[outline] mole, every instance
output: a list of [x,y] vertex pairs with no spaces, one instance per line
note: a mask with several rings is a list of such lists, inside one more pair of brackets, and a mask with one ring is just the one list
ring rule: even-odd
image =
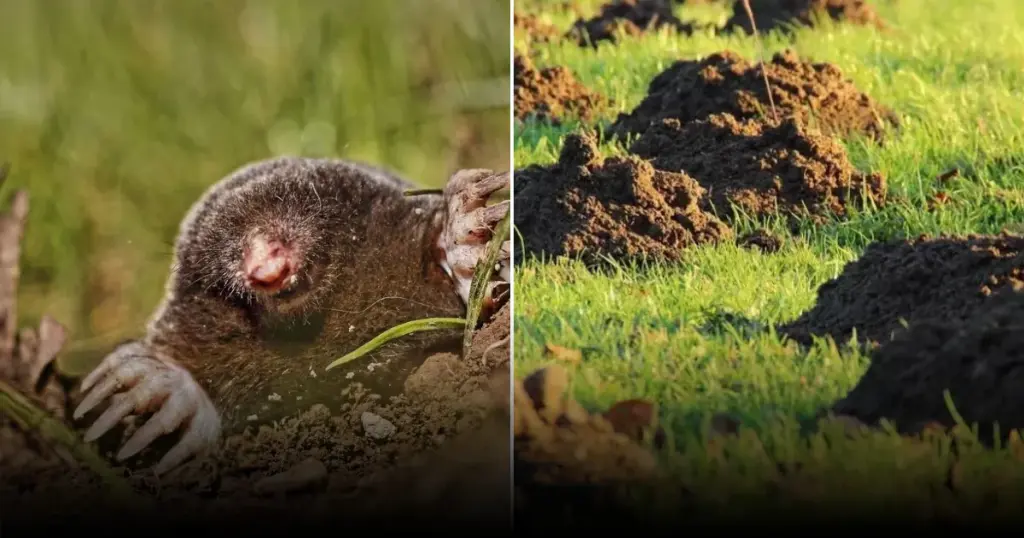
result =
[[[359,162],[337,159],[279,157],[244,165],[210,187],[189,210],[180,225],[164,299],[150,318],[143,337],[117,346],[81,381],[82,400],[73,413],[77,421],[104,402],[109,404],[84,434],[87,443],[98,439],[130,415],[151,414],[116,453],[117,460],[129,459],[168,433],[180,436],[151,470],[159,474],[170,470],[216,443],[224,433],[240,431],[250,416],[267,403],[266,388],[281,380],[298,378],[299,389],[334,359],[399,323],[426,317],[463,317],[474,271],[485,254],[496,224],[509,213],[509,201],[488,205],[491,195],[509,187],[509,173],[480,169],[458,170],[439,193],[407,195],[414,184],[390,171]],[[487,291],[490,299],[510,282],[510,241],[505,240]]]

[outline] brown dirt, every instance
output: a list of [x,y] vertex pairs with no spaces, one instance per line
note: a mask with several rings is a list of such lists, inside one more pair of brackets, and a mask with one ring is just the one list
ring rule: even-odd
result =
[[815,306],[795,320],[780,328],[780,332],[801,343],[810,343],[812,335],[830,336],[838,342],[848,341],[855,329],[858,339],[883,343],[889,341],[894,333],[903,332],[901,318],[911,326],[931,320],[953,323],[969,318],[988,306],[990,298],[1006,291],[1024,288],[1024,237],[1007,234],[994,236],[923,236],[913,240],[896,240],[869,246],[860,258],[848,264],[840,275],[819,288]]
[[515,224],[523,239],[526,253],[554,256],[583,257],[588,263],[601,263],[601,255],[622,259],[644,256],[675,260],[687,246],[715,241],[732,235],[730,228],[701,209],[702,188],[688,175],[655,170],[650,163],[635,156],[603,158],[598,152],[594,135],[573,133],[565,138],[559,162],[548,166],[533,165],[514,173]]
[[934,317],[913,324],[910,329],[879,348],[873,355],[871,365],[854,389],[834,406],[833,411],[872,424],[883,418],[890,419],[903,433],[914,433],[937,424],[949,428],[956,425],[944,399],[943,391],[948,389],[956,409],[968,424],[978,423],[980,441],[992,441],[992,427],[995,422],[1005,436],[1011,429],[1024,429],[1024,408],[1019,397],[1024,391],[1024,293],[1009,292],[988,300],[984,309],[976,309],[973,316],[954,315],[944,320]]
[[603,96],[590,90],[578,82],[570,70],[561,66],[556,66],[537,69],[528,57],[516,54],[514,61],[514,107],[516,118],[522,121],[533,117],[555,125],[570,117],[586,122],[591,120],[611,103]]
[[603,413],[591,414],[567,394],[569,375],[563,368],[552,366],[532,373],[517,383],[514,389],[514,453],[517,525],[530,526],[533,521],[553,523],[552,517],[565,517],[566,508],[607,515],[607,510],[621,509],[620,495],[624,486],[643,483],[657,476],[658,468],[654,453],[646,444],[647,439],[656,440],[659,433],[651,404],[638,400],[620,402]]
[[737,244],[743,247],[758,250],[764,253],[774,253],[779,251],[782,247],[784,243],[782,238],[765,230],[756,230],[756,231],[746,234],[738,238]]
[[705,201],[720,215],[732,216],[731,205],[755,216],[778,214],[787,216],[820,218],[846,215],[851,204],[860,204],[865,197],[878,204],[883,203],[886,191],[885,179],[879,174],[864,175],[856,171],[848,159],[844,147],[835,139],[802,127],[791,117],[778,123],[756,120],[738,120],[727,113],[684,124],[671,118],[651,127],[632,145],[631,152],[648,159],[656,169],[680,171],[693,178],[711,195]]
[[589,19],[577,19],[567,37],[576,40],[582,47],[596,46],[603,41],[614,43],[619,32],[635,36],[640,35],[650,30],[657,30],[668,28],[685,35],[692,35],[695,29],[694,25],[682,22],[673,13],[671,3],[664,0],[619,0],[603,5],[597,15]]
[[[339,410],[316,404],[294,417],[226,439],[218,452],[196,459],[158,479],[147,472],[132,472],[130,482],[145,501],[156,501],[160,515],[173,519],[188,516],[204,523],[237,521],[233,518],[259,513],[261,523],[273,524],[275,514],[304,521],[348,520],[357,516],[393,516],[398,514],[423,522],[474,520],[507,527],[509,502],[508,389],[510,313],[507,303],[476,335],[468,358],[445,352],[428,357],[408,378],[395,380],[404,387],[396,397],[384,398],[350,382],[341,382],[350,398]],[[76,523],[110,525],[109,512],[96,511],[102,497],[96,477],[83,470],[71,469],[35,439],[10,425],[0,431],[0,497],[11,512],[38,515],[44,505],[47,517],[32,524],[60,516]],[[312,476],[297,479],[302,491],[268,493],[262,480],[283,473],[300,473],[304,467]],[[382,441],[370,437],[362,423],[364,411],[385,419],[395,425],[395,432]],[[5,525],[16,523],[5,514]],[[125,509],[122,501],[111,509]],[[182,510],[165,511],[172,504]]]
[[[837,21],[861,25],[870,25],[880,29],[886,28],[884,22],[866,0],[751,0],[750,2],[758,32],[768,32],[774,30],[785,30],[789,25],[800,26],[813,26],[821,18],[828,18]],[[748,16],[741,0],[733,2],[732,14],[725,24],[726,31],[741,31],[749,34],[753,33]]]
[[528,42],[534,42],[543,43],[556,42],[563,39],[564,35],[562,31],[556,27],[541,20],[538,16],[530,14],[516,12],[514,15],[514,32],[516,37],[524,36]]
[[[647,97],[631,112],[619,115],[608,133],[624,139],[629,135],[639,136],[650,127],[670,118],[686,123],[718,113],[728,113],[740,119],[771,117],[771,108],[762,73],[757,62],[750,62],[730,50],[712,54],[699,61],[687,60],[677,62],[655,77],[649,85]],[[816,126],[827,134],[842,135],[860,133],[877,140],[882,140],[887,122],[898,126],[898,118],[889,110],[857,90],[834,64],[802,61],[793,50],[776,53],[765,67],[777,113],[781,116],[794,116],[801,124]]]

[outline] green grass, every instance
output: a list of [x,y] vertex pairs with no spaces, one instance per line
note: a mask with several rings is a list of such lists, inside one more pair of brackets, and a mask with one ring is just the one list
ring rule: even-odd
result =
[[114,340],[139,332],[162,294],[179,220],[206,187],[244,163],[281,154],[354,158],[388,166],[429,187],[441,186],[458,167],[509,168],[509,0],[331,1],[274,2],[266,0],[212,2],[186,1],[124,2],[89,0],[80,2],[0,1],[0,158],[13,166],[2,196],[7,200],[13,188],[28,188],[32,206],[22,261],[21,322],[32,323],[47,312],[70,328],[73,340],[68,350],[106,351]]
[[[899,469],[938,466],[903,497],[928,497],[930,486],[944,483],[949,466],[948,438],[928,450],[929,458],[908,463],[911,452],[882,451],[871,443],[900,448],[901,442],[885,435],[849,442],[817,436],[798,438],[793,428],[844,395],[856,383],[868,363],[855,346],[823,340],[806,351],[782,340],[768,327],[793,319],[813,305],[818,286],[836,275],[871,242],[926,233],[992,233],[1004,228],[1019,229],[1024,219],[1024,36],[1024,4],[1014,1],[901,0],[872,2],[893,29],[884,35],[867,28],[835,26],[799,31],[791,43],[779,35],[763,36],[766,57],[789,46],[810,59],[835,63],[862,90],[903,117],[903,132],[882,147],[856,139],[845,140],[851,159],[860,170],[883,172],[894,200],[883,208],[866,208],[847,220],[815,226],[808,223],[777,254],[765,255],[728,244],[694,249],[682,264],[643,270],[624,265],[606,273],[589,272],[575,261],[528,262],[516,272],[515,365],[517,378],[549,363],[542,350],[546,342],[585,350],[585,361],[576,369],[571,391],[585,406],[599,410],[621,399],[642,397],[657,402],[676,449],[665,462],[689,480],[712,488],[725,477],[762,488],[783,461],[800,460],[809,484],[859,484],[871,490],[872,481],[911,482],[910,471],[896,479]],[[566,65],[583,83],[615,100],[604,121],[640,103],[650,79],[677,59],[694,58],[728,48],[756,60],[758,48],[754,38],[701,36],[689,38],[659,33],[589,50],[568,43],[535,45],[537,66]],[[514,157],[517,168],[556,160],[562,136],[577,127],[571,124],[556,128],[533,123],[515,126]],[[728,412],[742,419],[758,436],[732,444],[733,463],[717,465],[697,436],[709,415]],[[940,189],[936,176],[958,166],[962,176],[943,187],[955,203],[936,212],[927,211],[927,199]],[[536,0],[516,8],[542,13],[547,21],[566,28],[574,18]],[[1003,465],[1010,454],[982,452],[964,465]],[[737,227],[740,234],[759,226],[786,233],[780,223],[743,221]],[[724,20],[714,7],[698,12],[706,20]],[[723,312],[742,316],[744,323],[723,322]],[[605,145],[606,153],[623,152],[623,147]],[[768,458],[750,467],[743,459]],[[685,21],[687,7],[676,9]],[[985,482],[985,471],[972,476]]]

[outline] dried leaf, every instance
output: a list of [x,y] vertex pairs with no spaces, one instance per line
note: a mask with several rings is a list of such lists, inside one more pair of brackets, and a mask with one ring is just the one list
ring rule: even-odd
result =
[[549,343],[545,344],[545,354],[550,357],[573,364],[578,364],[582,362],[583,356],[581,351]]

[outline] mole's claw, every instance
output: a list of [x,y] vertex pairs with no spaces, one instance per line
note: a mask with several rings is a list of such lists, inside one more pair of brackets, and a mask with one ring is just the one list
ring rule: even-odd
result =
[[213,445],[219,436],[221,425],[219,415],[209,400],[204,398],[192,416],[188,427],[185,433],[179,441],[160,461],[153,469],[155,473],[161,474],[177,466],[190,457]]
[[145,368],[141,368],[137,363],[128,362],[119,365],[110,370],[106,376],[89,392],[73,413],[73,418],[79,419],[103,401],[114,395],[119,388],[135,386],[145,373]]

